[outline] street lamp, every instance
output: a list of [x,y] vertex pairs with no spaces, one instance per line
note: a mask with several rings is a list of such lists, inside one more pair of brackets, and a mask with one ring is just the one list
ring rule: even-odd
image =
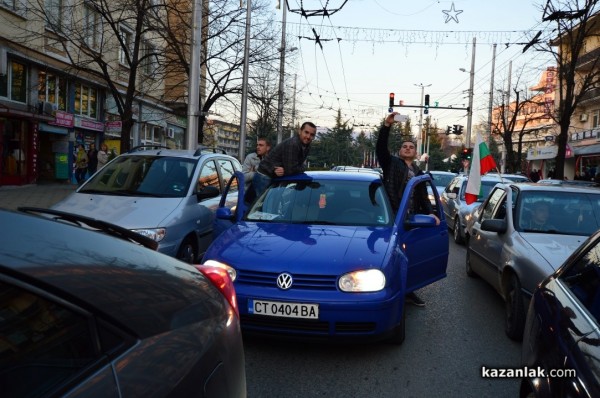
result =
[[285,48],[286,42],[285,38],[286,30],[286,26],[287,4],[284,4],[282,15],[282,33],[280,53],[280,75],[279,79],[278,102],[277,125],[276,127],[277,131],[277,143],[281,143],[282,139],[283,108],[283,98],[284,92],[283,88],[284,84],[284,76],[285,54]]

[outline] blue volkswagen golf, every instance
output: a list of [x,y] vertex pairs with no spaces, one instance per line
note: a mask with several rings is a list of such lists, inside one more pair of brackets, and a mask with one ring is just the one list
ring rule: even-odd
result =
[[[227,208],[223,199],[217,213],[214,230],[218,234],[203,258],[204,264],[226,268],[233,279],[240,307],[241,323],[243,332],[306,338],[345,340],[388,340],[400,344],[405,338],[404,296],[408,293],[445,277],[449,245],[447,226],[444,221],[438,226],[432,216],[411,213],[411,196],[418,184],[431,185],[431,177],[426,175],[410,179],[397,216],[393,214],[380,177],[370,173],[309,172],[275,179],[269,188],[247,208],[243,201],[243,174],[236,173],[225,191],[238,189],[237,207]],[[436,190],[436,210],[439,219],[443,219]]]

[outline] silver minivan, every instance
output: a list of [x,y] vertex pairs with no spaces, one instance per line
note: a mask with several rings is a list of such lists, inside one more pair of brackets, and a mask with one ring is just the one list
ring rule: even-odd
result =
[[[158,242],[158,251],[190,263],[198,261],[213,240],[213,222],[223,189],[235,171],[241,170],[241,164],[237,159],[213,149],[201,148],[197,150],[176,150],[160,147],[145,148],[140,147],[118,156],[88,179],[72,194],[51,208],[83,215],[116,224],[151,238]],[[227,202],[234,204],[237,200],[237,187],[233,187],[227,197]]]

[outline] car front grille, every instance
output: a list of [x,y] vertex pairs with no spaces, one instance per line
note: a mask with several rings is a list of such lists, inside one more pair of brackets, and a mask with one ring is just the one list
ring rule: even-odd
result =
[[[299,274],[291,274],[293,279],[293,284],[292,289],[315,290],[321,290],[325,291],[337,289],[337,275],[321,275]],[[243,270],[241,271],[237,271],[236,283],[253,286],[258,286],[273,287],[277,286],[277,278],[281,273],[264,272],[256,271],[249,271]]]

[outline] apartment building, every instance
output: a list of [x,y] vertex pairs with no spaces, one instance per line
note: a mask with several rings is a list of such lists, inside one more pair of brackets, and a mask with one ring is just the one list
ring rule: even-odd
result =
[[[187,122],[184,103],[180,97],[171,99],[165,89],[175,85],[168,82],[169,75],[156,73],[161,63],[151,54],[160,54],[164,43],[150,29],[141,36],[135,34],[135,10],[121,10],[120,19],[112,24],[95,9],[93,1],[65,2],[58,0],[33,1],[21,0],[1,0],[0,5],[0,70],[0,185],[21,185],[45,180],[71,181],[74,149],[81,142],[87,149],[92,142],[98,149],[102,141],[120,153],[121,134],[126,123],[132,126],[129,141],[131,146],[142,144],[161,144],[176,148],[184,147]],[[115,91],[120,99],[125,98],[132,84],[130,56],[137,44],[143,61],[139,63],[133,94],[127,108],[115,99]]]

